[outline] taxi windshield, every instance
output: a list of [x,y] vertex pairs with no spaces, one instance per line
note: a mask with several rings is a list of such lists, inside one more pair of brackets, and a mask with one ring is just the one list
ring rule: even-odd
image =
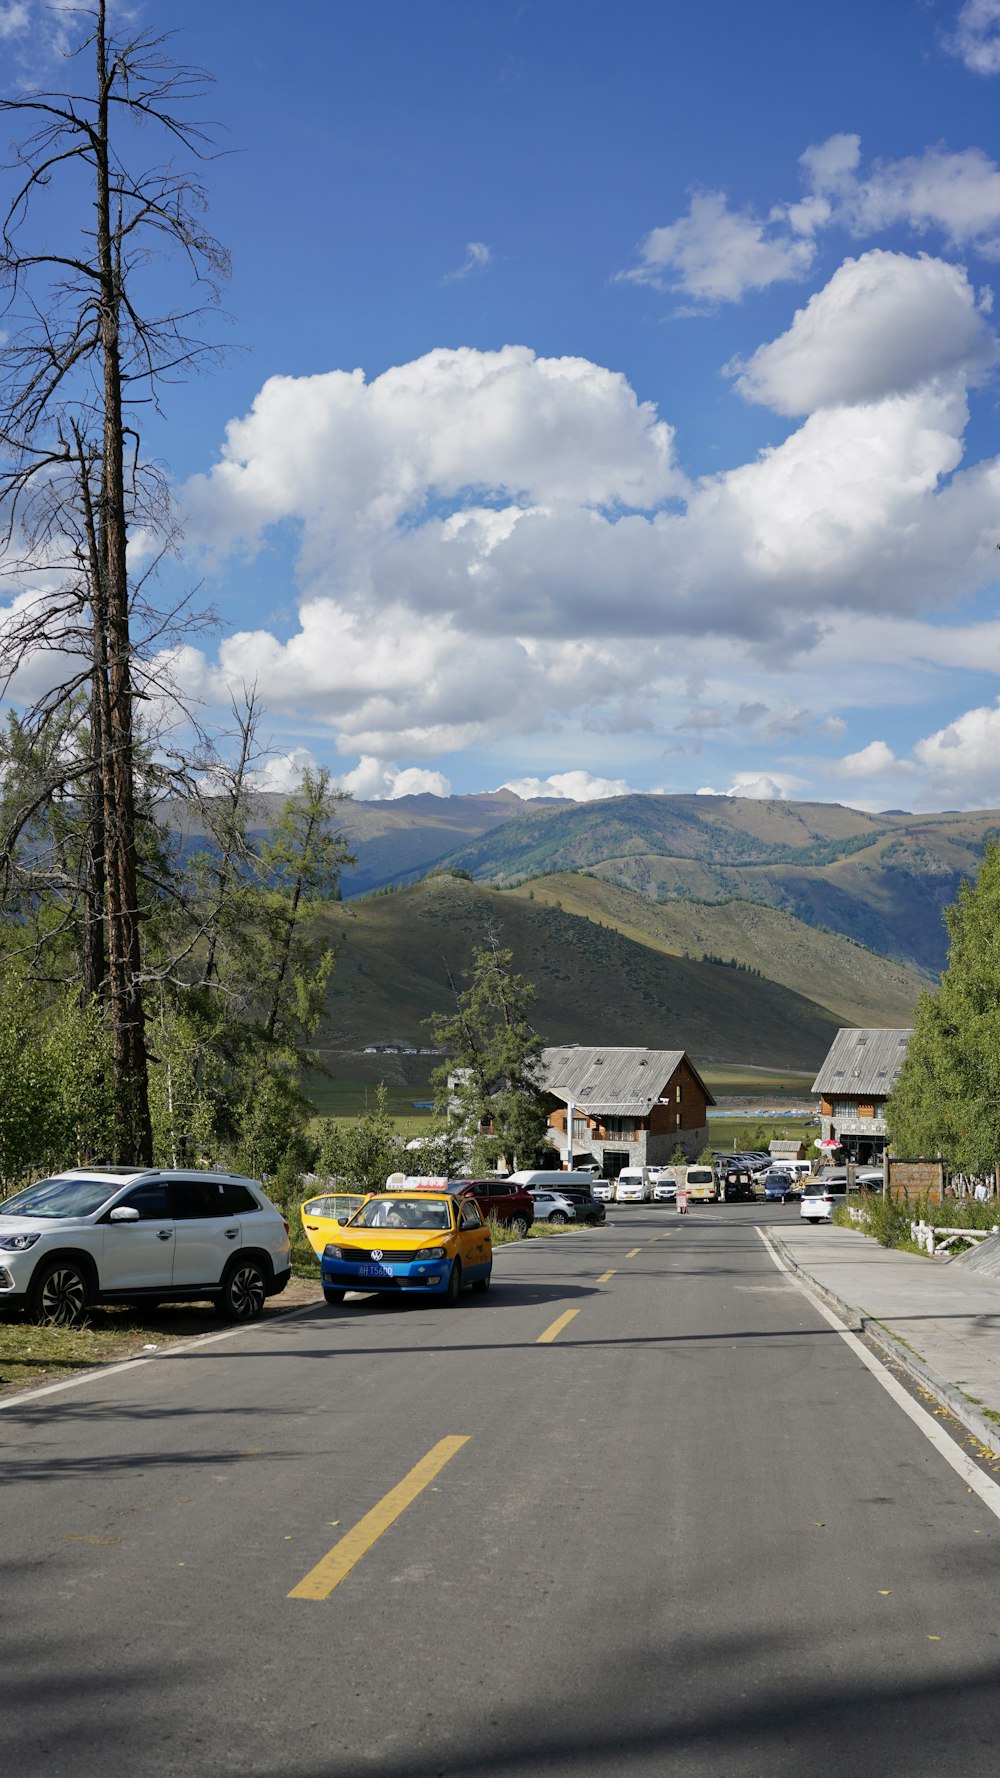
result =
[[450,1205],[446,1202],[432,1198],[387,1196],[369,1199],[351,1219],[351,1227],[392,1228],[448,1231],[452,1226]]

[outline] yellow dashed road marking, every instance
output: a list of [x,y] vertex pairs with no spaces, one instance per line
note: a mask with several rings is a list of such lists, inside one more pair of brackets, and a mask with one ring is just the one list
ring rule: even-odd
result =
[[628,1252],[625,1257],[630,1258],[637,1256],[641,1250],[638,1246]]
[[570,1309],[557,1318],[539,1337],[536,1343],[551,1343],[556,1340],[559,1334],[578,1313],[579,1309]]
[[469,1440],[469,1435],[454,1435],[443,1439],[338,1542],[289,1594],[288,1598],[325,1600],[381,1536],[432,1481],[445,1465]]
[[611,1269],[604,1272],[597,1280],[598,1283],[604,1283],[610,1280],[615,1274],[615,1270]]

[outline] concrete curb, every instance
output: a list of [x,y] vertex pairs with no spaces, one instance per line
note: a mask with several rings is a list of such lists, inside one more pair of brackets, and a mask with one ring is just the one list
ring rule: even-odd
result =
[[765,1231],[769,1242],[780,1255],[784,1264],[795,1273],[844,1320],[851,1331],[863,1332],[916,1382],[925,1388],[995,1457],[1000,1459],[1000,1427],[985,1418],[957,1387],[944,1379],[892,1334],[874,1317],[846,1302],[822,1284],[800,1264],[776,1232],[770,1228]]

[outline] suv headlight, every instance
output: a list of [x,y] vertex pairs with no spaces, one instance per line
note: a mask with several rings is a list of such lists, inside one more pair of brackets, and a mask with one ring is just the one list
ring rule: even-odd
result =
[[41,1231],[34,1232],[4,1235],[0,1237],[0,1249],[11,1251],[24,1251],[30,1249],[41,1237]]

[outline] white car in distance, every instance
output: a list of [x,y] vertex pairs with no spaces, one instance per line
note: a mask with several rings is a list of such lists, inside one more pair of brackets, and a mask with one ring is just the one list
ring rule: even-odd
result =
[[800,1209],[800,1218],[814,1223],[831,1221],[834,1209],[847,1201],[846,1182],[833,1181],[828,1183],[816,1182],[807,1183],[803,1188]]
[[529,1188],[529,1193],[534,1203],[536,1220],[547,1221],[557,1224],[563,1224],[576,1220],[576,1207],[572,1201],[556,1191],[545,1188]]

